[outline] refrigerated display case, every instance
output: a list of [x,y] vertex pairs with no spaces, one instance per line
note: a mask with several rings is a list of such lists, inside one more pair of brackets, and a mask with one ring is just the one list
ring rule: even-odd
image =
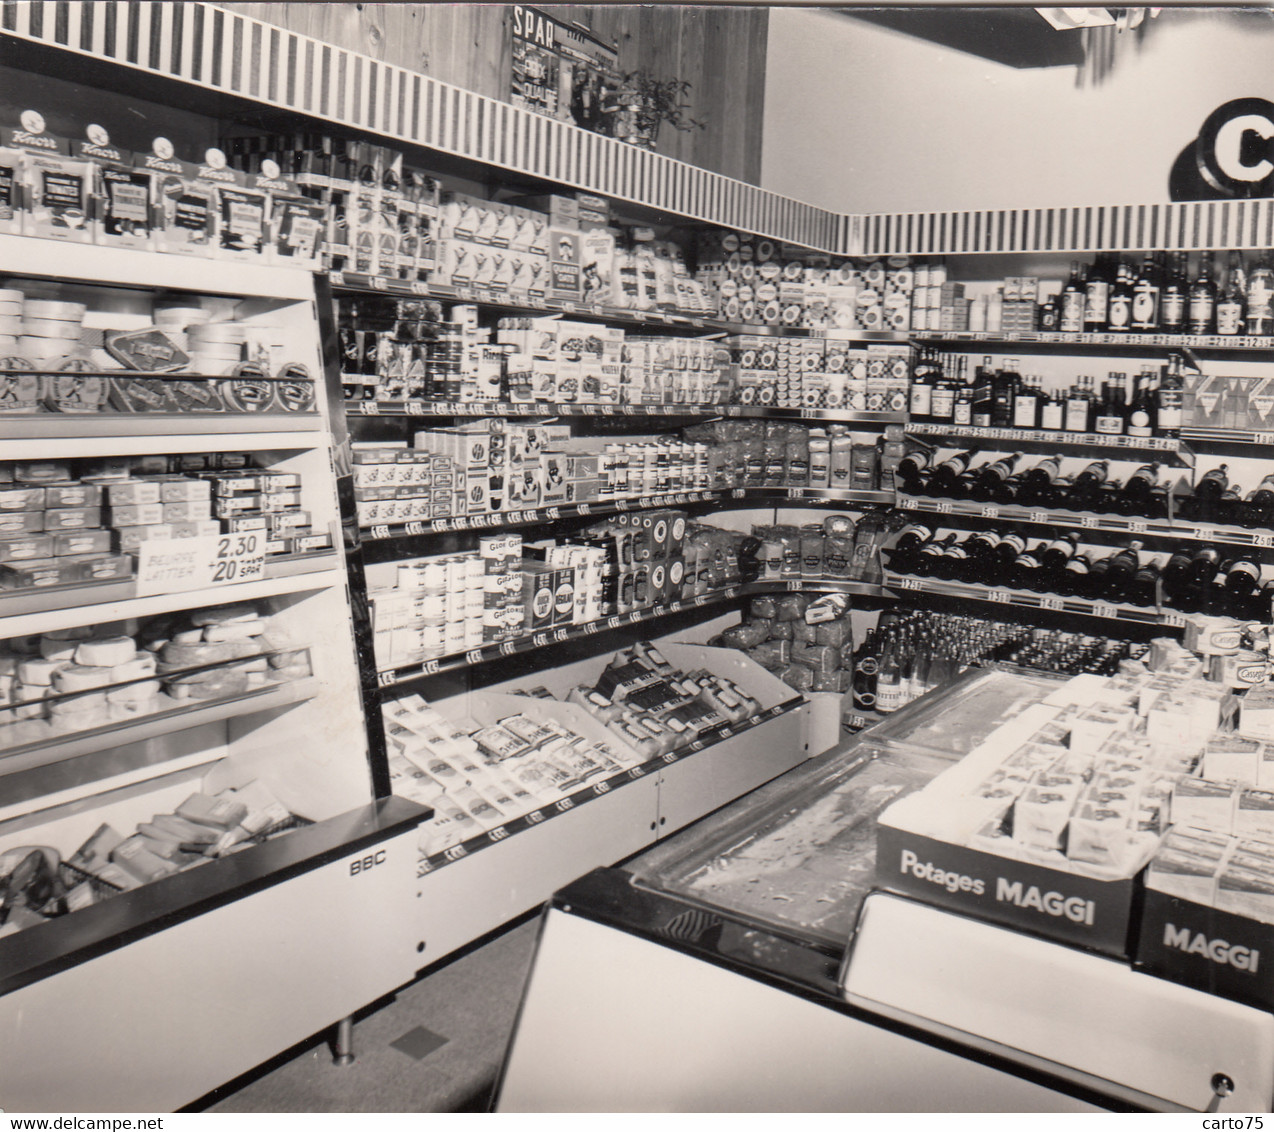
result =
[[1267,1109],[1274,1091],[1274,1018],[1259,1010],[1155,978],[1122,961],[954,913],[880,888],[876,872],[876,819],[890,803],[923,787],[1006,719],[1048,695],[1060,680],[1040,674],[974,670],[839,748],[802,765],[616,870],[597,870],[557,894],[545,912],[519,1019],[505,1061],[497,1099],[500,1111],[564,1110],[1167,1111]]

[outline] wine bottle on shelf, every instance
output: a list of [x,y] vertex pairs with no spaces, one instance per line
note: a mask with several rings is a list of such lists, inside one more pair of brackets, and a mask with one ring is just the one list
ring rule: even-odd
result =
[[1037,392],[1029,378],[1024,378],[1020,383],[1014,396],[1013,419],[1012,424],[1014,428],[1029,429],[1035,429],[1038,425],[1039,398]]
[[1140,553],[1142,543],[1133,540],[1128,547],[1109,556],[1108,565],[1103,583],[1103,594],[1113,601],[1127,601],[1128,588],[1134,575],[1141,564]]
[[973,498],[982,502],[995,502],[1006,503],[1011,501],[1011,495],[1006,489],[1010,477],[1021,460],[1021,453],[1014,453],[982,466],[977,470],[977,477],[973,491]]
[[1109,462],[1104,460],[1091,462],[1075,477],[1067,502],[1070,509],[1081,510],[1091,509],[1109,475]]
[[1246,510],[1240,489],[1236,484],[1230,483],[1217,502],[1216,511],[1217,521],[1239,525],[1244,525],[1243,521],[1246,516]]
[[[956,426],[969,426],[973,424],[974,386],[969,381],[962,379],[957,383],[952,412],[952,423]],[[961,358],[962,365],[965,360]]]
[[1147,560],[1140,563],[1127,585],[1125,600],[1130,604],[1141,607],[1152,607],[1158,603],[1158,586],[1160,574],[1155,562]]
[[1122,375],[1111,373],[1110,377],[1103,383],[1101,400],[1096,411],[1095,432],[1101,435],[1123,435],[1125,422],[1122,390],[1120,386]]
[[1211,584],[1215,578],[1220,567],[1220,556],[1218,551],[1210,545],[1205,545],[1194,550],[1190,560],[1188,578],[1190,584],[1197,585]]
[[1230,254],[1225,287],[1218,297],[1216,305],[1216,331],[1217,335],[1232,336],[1243,334],[1246,318],[1246,281],[1241,252],[1234,250]]
[[978,531],[967,540],[963,575],[960,580],[968,582],[990,582],[999,575],[996,549],[1001,537],[993,530]]
[[994,373],[991,356],[984,356],[982,364],[975,369],[975,373],[972,396],[972,425],[979,427],[990,427],[994,416],[994,398],[993,389]]
[[899,709],[903,704],[902,673],[897,648],[892,637],[884,645],[876,675],[876,694],[875,708],[879,713],[888,714]]
[[1150,516],[1152,494],[1158,485],[1160,466],[1157,461],[1139,466],[1128,478],[1119,490],[1117,501],[1117,512],[1125,515]]
[[1049,457],[1023,471],[1015,501],[1018,505],[1028,507],[1037,503],[1048,505],[1045,501],[1060,471],[1060,459],[1056,457]]
[[1085,286],[1086,295],[1083,328],[1085,332],[1103,332],[1106,328],[1111,278],[1108,267],[1108,256],[1099,252],[1089,270]]
[[1064,402],[1059,392],[1046,391],[1041,402],[1039,412],[1039,427],[1046,431],[1059,432],[1064,430]]
[[1191,284],[1188,293],[1186,328],[1188,333],[1196,335],[1207,335],[1215,333],[1216,319],[1217,290],[1212,268],[1212,253],[1206,250],[1200,253],[1199,273]]
[[932,418],[932,399],[937,376],[937,368],[932,361],[932,353],[928,350],[922,350],[917,358],[913,367],[909,401],[909,417],[914,422],[929,422]]
[[1131,330],[1145,333],[1157,331],[1159,325],[1160,275],[1153,253],[1147,253],[1133,285],[1130,325]]
[[1071,273],[1058,297],[1058,327],[1060,331],[1068,333],[1081,333],[1084,329],[1084,314],[1086,303],[1086,294],[1078,260],[1071,263]]
[[1121,264],[1117,269],[1109,294],[1107,306],[1107,331],[1114,333],[1128,333],[1131,327],[1133,296],[1133,283],[1130,269]]
[[918,449],[903,456],[895,470],[895,475],[906,491],[913,494],[922,490],[924,480],[931,467],[930,454],[927,450]]
[[1184,377],[1181,371],[1181,356],[1174,354],[1169,357],[1167,365],[1162,368],[1160,380],[1156,393],[1156,429],[1160,435],[1168,437],[1179,437],[1182,422],[1184,394]]
[[954,581],[963,580],[967,572],[966,566],[968,553],[966,544],[967,540],[953,542],[944,549],[940,557],[930,564],[933,575],[941,579]]
[[1128,411],[1128,432],[1129,436],[1150,437],[1155,433],[1156,406],[1152,392],[1153,378],[1148,374],[1140,374],[1135,379],[1134,391]]
[[986,585],[1003,584],[1010,575],[1012,566],[1016,558],[1026,549],[1026,540],[1020,533],[1009,530],[999,537],[992,560],[988,564],[988,575],[984,580]]
[[910,573],[915,568],[921,548],[933,538],[933,530],[922,523],[912,523],[904,527],[890,553],[889,568],[896,573]]
[[1040,579],[1041,563],[1040,557],[1047,546],[1043,541],[1035,546],[1022,551],[1014,560],[1007,575],[1007,584],[1012,588],[1022,590],[1035,590]]
[[926,481],[925,490],[929,495],[959,497],[961,477],[969,467],[973,454],[969,451],[961,451],[954,454],[936,465]]
[[923,576],[929,576],[938,577],[941,566],[941,559],[947,548],[957,542],[958,534],[952,532],[940,539],[931,539],[920,548],[911,572]]
[[1091,599],[1096,599],[1104,597],[1104,588],[1106,576],[1112,555],[1098,556],[1094,553],[1088,556],[1088,568],[1084,578],[1084,589],[1076,594]]
[[1265,252],[1247,280],[1245,333],[1251,336],[1268,336],[1274,333],[1274,271],[1270,263],[1270,252]]
[[1222,584],[1231,598],[1245,599],[1260,587],[1260,568],[1249,559],[1235,558],[1221,565],[1221,573],[1224,579]]
[[1193,518],[1202,522],[1219,522],[1220,501],[1229,484],[1228,477],[1228,465],[1222,464],[1203,475],[1195,485],[1193,496]]
[[1274,474],[1265,476],[1249,496],[1246,501],[1247,520],[1243,525],[1247,526],[1269,528],[1274,525]]
[[876,629],[868,632],[854,659],[854,666],[852,678],[852,700],[855,710],[865,712],[875,711],[876,701],[876,680],[879,665],[877,651]]
[[1179,548],[1170,554],[1161,573],[1164,589],[1170,600],[1192,584],[1191,565],[1191,555],[1188,550]]
[[[944,366],[939,371],[933,390],[931,400],[931,418],[935,423],[949,425],[953,423],[954,407],[956,392],[956,381],[954,373]],[[956,358],[948,358],[948,362],[954,363]]]
[[1086,392],[1085,378],[1079,378],[1065,399],[1064,426],[1065,431],[1082,433],[1090,431],[1091,401]]
[[1185,332],[1186,320],[1188,285],[1186,277],[1186,259],[1184,253],[1176,252],[1171,255],[1168,275],[1162,290],[1160,308],[1160,328],[1164,333],[1180,334]]
[[1013,422],[1014,400],[1020,375],[1008,368],[1009,364],[1006,360],[1006,367],[995,372],[992,381],[992,413],[991,426],[996,427],[1011,427]]
[[1041,566],[1045,574],[1050,580],[1055,581],[1073,557],[1076,555],[1079,543],[1078,532],[1068,532],[1057,536],[1046,544],[1040,556]]

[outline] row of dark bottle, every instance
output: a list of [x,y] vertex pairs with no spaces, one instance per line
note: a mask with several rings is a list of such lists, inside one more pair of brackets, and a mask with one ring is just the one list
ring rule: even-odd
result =
[[858,711],[892,712],[951,679],[970,666],[990,661],[1012,663],[1043,670],[1074,675],[1086,672],[1102,675],[1114,675],[1121,660],[1143,650],[1146,646],[1102,637],[1045,629],[942,612],[918,611],[886,611],[855,652],[852,685],[853,706]]
[[1098,389],[1095,379],[1084,374],[1067,390],[1047,390],[1041,377],[1021,374],[1016,359],[1007,359],[1003,368],[996,369],[987,355],[969,378],[966,357],[921,347],[916,354],[910,391],[909,418],[914,422],[1142,437],[1178,436],[1182,423],[1184,375],[1181,357],[1173,354],[1165,366],[1133,375],[1111,371]]
[[[1112,480],[1108,460],[1091,461],[1072,477],[1062,476],[1060,457],[1047,457],[1028,467],[1021,467],[1022,455],[1016,452],[973,466],[974,451],[959,451],[936,463],[929,452],[921,450],[904,455],[894,474],[902,490],[909,494],[977,502],[1156,518],[1168,518],[1170,482],[1157,461],[1136,467],[1122,483]],[[1234,524],[1250,528],[1274,527],[1274,474],[1268,475],[1246,495],[1228,479],[1228,466],[1223,464],[1201,476],[1190,495],[1176,495],[1172,501],[1172,514],[1191,521]]]
[[902,530],[892,550],[886,550],[889,569],[900,574],[1002,588],[1038,592],[1148,608],[1164,606],[1183,611],[1269,619],[1274,583],[1262,584],[1259,564],[1243,556],[1223,561],[1215,548],[1206,544],[1157,556],[1144,554],[1138,541],[1105,554],[1080,545],[1078,533],[1069,532],[1032,544],[1019,532],[980,531],[963,537],[953,531],[939,537],[926,525],[914,522]]
[[1230,251],[1224,279],[1220,277],[1212,251],[1202,251],[1193,271],[1186,252],[1147,253],[1139,267],[1124,263],[1118,253],[1099,254],[1090,266],[1072,262],[1070,275],[1056,298],[1045,303],[1041,315],[1041,328],[1071,333],[1093,332],[1267,336],[1274,333],[1274,272],[1268,252],[1257,258],[1250,270],[1241,251]]

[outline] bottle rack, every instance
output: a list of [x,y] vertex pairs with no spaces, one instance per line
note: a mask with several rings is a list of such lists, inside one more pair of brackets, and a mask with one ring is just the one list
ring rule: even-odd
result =
[[1164,626],[1181,629],[1186,624],[1184,615],[1175,611],[1162,611],[1124,604],[996,587],[992,588],[944,580],[900,574],[885,569],[882,588],[902,594],[923,594],[981,602],[1023,610],[1037,610],[1085,616],[1131,624]]
[[896,505],[900,510],[991,521],[999,521],[1134,536],[1148,536],[1190,541],[1262,548],[1274,548],[1274,533],[1221,524],[1201,524],[1174,518],[1149,519],[1061,509],[1044,509],[899,494]]
[[990,443],[1007,443],[1016,446],[1031,446],[1053,451],[1060,447],[1068,449],[1098,449],[1109,455],[1120,453],[1174,456],[1182,464],[1188,466],[1193,462],[1193,451],[1178,437],[1142,437],[1017,428],[949,425],[940,423],[908,421],[905,432],[910,436],[928,439],[932,437],[934,442],[959,441]]

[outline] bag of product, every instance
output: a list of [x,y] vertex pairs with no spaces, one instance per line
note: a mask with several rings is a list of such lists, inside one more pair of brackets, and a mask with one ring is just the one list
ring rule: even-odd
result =
[[782,670],[779,674],[780,679],[790,687],[798,691],[805,692],[812,691],[815,677],[815,671],[806,665],[793,663]]
[[840,656],[839,649],[830,646],[820,645],[797,645],[792,648],[792,656],[793,662],[803,664],[819,672],[828,672],[835,671],[840,665]]
[[725,630],[721,635],[728,647],[739,649],[749,649],[761,644],[767,639],[767,633],[764,628],[753,625],[741,625]]
[[775,616],[777,621],[796,621],[802,618],[809,604],[809,598],[803,594],[787,594],[776,599],[776,611]]
[[852,680],[852,673],[843,669],[839,669],[831,672],[815,673],[810,691],[818,692],[828,692],[843,693],[849,690]]
[[779,620],[775,620],[769,623],[768,639],[790,641],[794,640],[794,627],[797,622]]
[[803,620],[791,623],[792,629],[792,639],[794,643],[804,644],[827,643],[817,641],[816,632],[816,627]]
[[763,619],[774,619],[778,613],[774,597],[770,596],[760,596],[752,599],[750,603],[750,615],[752,620]]
[[852,626],[848,617],[818,624],[813,627],[816,643],[820,645],[829,646],[840,649],[852,641]]
[[783,641],[769,641],[747,651],[748,656],[764,668],[771,671],[778,671],[790,663],[791,655],[791,647],[789,642]]

